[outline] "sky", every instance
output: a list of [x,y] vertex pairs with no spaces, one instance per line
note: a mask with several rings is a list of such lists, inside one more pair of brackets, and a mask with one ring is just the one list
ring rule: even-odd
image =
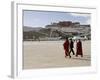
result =
[[36,27],[45,27],[46,25],[50,25],[52,23],[62,21],[69,21],[76,22],[80,22],[80,24],[90,24],[91,16],[91,14],[83,13],[76,13],[66,12],[62,12],[48,11],[33,11],[35,10],[32,11],[28,10],[24,10],[23,13],[23,26]]

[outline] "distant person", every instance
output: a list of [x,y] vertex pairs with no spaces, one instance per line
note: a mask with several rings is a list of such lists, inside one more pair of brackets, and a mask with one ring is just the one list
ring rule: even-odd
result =
[[67,37],[66,40],[63,45],[65,52],[65,59],[68,55],[70,58],[69,51],[69,41]]
[[[72,39],[70,39],[70,47],[69,56],[72,51],[73,55],[75,55],[75,53],[73,49],[74,47],[74,43]],[[71,57],[71,56],[70,55],[70,57]]]
[[81,40],[79,39],[76,45],[76,57],[78,57],[78,55],[82,55],[80,56],[83,57],[82,44]]

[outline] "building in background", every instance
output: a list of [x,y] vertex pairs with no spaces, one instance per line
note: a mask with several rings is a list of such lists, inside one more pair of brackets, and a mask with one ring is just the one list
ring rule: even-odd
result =
[[78,22],[66,21],[61,21],[57,23],[52,23],[48,25],[45,26],[45,28],[41,28],[37,27],[34,28],[30,27],[32,28],[29,27],[25,28],[27,27],[22,27],[24,28],[23,31],[24,29],[23,34],[23,40],[39,40],[37,39],[42,40],[56,40],[60,39],[58,40],[63,39],[66,37],[72,37],[77,36],[87,39],[91,39],[91,30],[90,25],[86,24],[87,25],[82,25]]

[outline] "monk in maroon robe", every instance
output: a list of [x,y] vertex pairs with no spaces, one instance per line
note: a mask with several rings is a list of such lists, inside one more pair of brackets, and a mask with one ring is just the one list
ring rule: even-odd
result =
[[69,56],[70,58],[69,51],[69,41],[67,37],[66,40],[63,45],[65,52],[65,57]]
[[76,57],[78,57],[78,55],[82,55],[80,56],[83,57],[82,44],[81,40],[80,39],[77,43],[76,48]]

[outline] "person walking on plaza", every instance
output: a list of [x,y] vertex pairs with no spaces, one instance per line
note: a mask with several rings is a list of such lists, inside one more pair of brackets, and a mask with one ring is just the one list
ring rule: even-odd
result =
[[83,56],[82,43],[80,39],[79,39],[76,45],[76,57],[78,57],[78,55],[81,55],[82,58]]
[[[69,56],[72,51],[73,55],[75,55],[75,53],[73,49],[74,47],[74,43],[72,39],[70,39],[70,47]],[[70,57],[71,57],[71,56],[70,55]]]
[[66,40],[63,45],[65,52],[65,59],[67,56],[71,57],[69,54],[69,41],[67,37]]

